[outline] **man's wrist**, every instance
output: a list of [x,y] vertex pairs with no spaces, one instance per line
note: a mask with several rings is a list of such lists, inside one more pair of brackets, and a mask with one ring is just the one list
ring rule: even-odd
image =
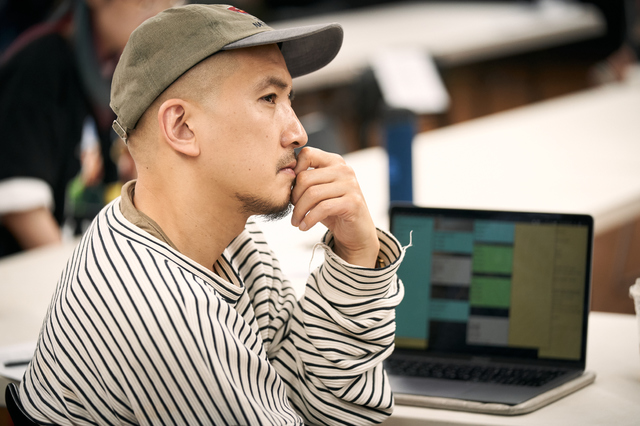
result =
[[378,262],[380,258],[379,254],[380,248],[379,240],[376,238],[374,248],[368,247],[357,250],[349,250],[340,245],[340,243],[334,240],[333,252],[346,262],[352,265],[368,268],[377,268]]

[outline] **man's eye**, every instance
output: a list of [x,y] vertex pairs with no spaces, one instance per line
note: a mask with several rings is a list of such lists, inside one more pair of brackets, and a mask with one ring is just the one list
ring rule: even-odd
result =
[[275,94],[270,94],[268,95],[263,97],[262,99],[270,103],[271,103],[275,102],[276,96]]

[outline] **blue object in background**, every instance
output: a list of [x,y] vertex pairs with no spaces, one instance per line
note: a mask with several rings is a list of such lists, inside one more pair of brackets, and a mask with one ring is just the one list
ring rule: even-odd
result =
[[412,168],[412,142],[416,132],[416,117],[412,111],[395,109],[387,111],[385,119],[385,138],[389,164],[389,192],[390,202],[405,202],[412,203],[413,199]]

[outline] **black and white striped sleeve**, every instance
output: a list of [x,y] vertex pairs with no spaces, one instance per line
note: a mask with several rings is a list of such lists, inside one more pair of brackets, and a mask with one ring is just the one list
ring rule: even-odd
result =
[[[304,296],[295,305],[289,297],[271,298],[274,312],[268,350],[271,361],[286,384],[289,398],[296,411],[311,424],[351,425],[379,423],[392,413],[393,397],[381,362],[392,352],[395,332],[395,308],[402,299],[404,291],[396,273],[405,252],[394,237],[379,230],[380,256],[386,266],[379,269],[369,269],[348,264],[331,251],[332,236],[329,232],[324,238],[325,261],[308,279]],[[284,318],[290,312],[289,305],[293,310],[290,318]],[[280,270],[273,270],[276,276]]]

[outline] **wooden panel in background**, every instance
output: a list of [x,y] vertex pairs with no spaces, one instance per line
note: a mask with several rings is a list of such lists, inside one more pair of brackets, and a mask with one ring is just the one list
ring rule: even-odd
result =
[[629,287],[634,284],[635,280],[640,277],[640,217],[634,221],[596,236],[594,241],[591,310],[596,311],[635,314],[634,302],[629,296]]

